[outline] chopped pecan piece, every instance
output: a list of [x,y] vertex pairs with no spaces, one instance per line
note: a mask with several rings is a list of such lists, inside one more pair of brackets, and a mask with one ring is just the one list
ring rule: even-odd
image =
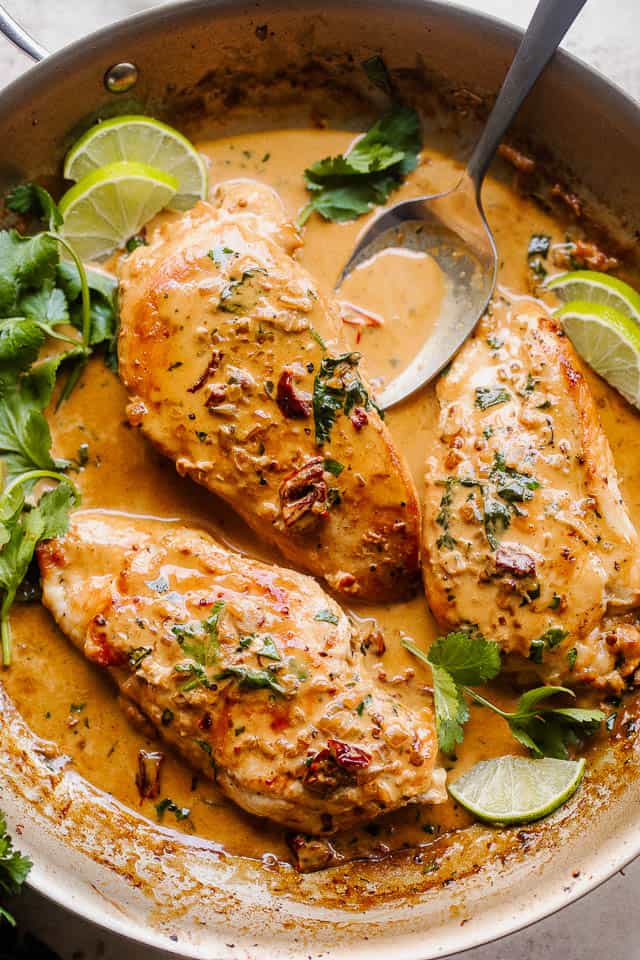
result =
[[368,422],[368,415],[364,407],[358,406],[354,408],[354,409],[350,417],[352,423],[355,429],[359,432]]
[[142,799],[154,799],[160,794],[160,782],[161,770],[164,759],[164,754],[156,751],[146,751],[141,749],[138,754],[138,769],[135,782]]
[[297,390],[293,382],[293,374],[291,370],[283,370],[278,381],[276,399],[277,404],[284,416],[290,419],[306,419],[311,415],[312,407],[312,396],[306,392]]
[[582,206],[579,197],[574,193],[564,189],[560,183],[556,183],[551,190],[551,196],[556,197],[563,201],[565,204],[572,212],[576,218],[580,218],[582,214]]
[[329,739],[327,743],[327,747],[317,753],[310,761],[303,783],[311,790],[322,795],[326,795],[343,786],[356,783],[358,771],[367,768],[371,760],[371,756],[361,748],[337,740]]
[[515,546],[501,545],[497,550],[495,556],[495,562],[497,571],[501,573],[508,573],[518,578],[536,575],[536,567],[534,557],[529,553]]
[[307,514],[311,514],[312,518],[323,517],[328,515],[327,485],[324,475],[324,462],[322,457],[317,457],[310,460],[284,480],[279,489],[283,519],[287,527],[294,525]]
[[498,149],[498,153],[517,170],[523,173],[531,173],[535,168],[536,164],[535,160],[527,156],[512,146],[502,143]]

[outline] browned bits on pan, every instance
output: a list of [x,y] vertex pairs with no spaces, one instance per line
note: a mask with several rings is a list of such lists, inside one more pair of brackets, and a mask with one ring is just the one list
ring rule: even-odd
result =
[[517,170],[522,173],[532,173],[536,166],[536,161],[510,145],[504,143],[499,146],[498,151],[499,155],[509,163]]
[[343,856],[338,853],[327,839],[310,837],[303,834],[294,834],[290,833],[285,837],[293,856],[294,866],[297,871],[303,873],[318,871],[337,864],[343,861]]
[[516,546],[509,546],[505,545],[499,547],[496,552],[495,558],[496,568],[498,572],[504,572],[512,574],[515,578],[521,578],[529,576],[534,576],[536,572],[535,559],[527,552],[520,549]]
[[296,389],[293,380],[293,374],[291,370],[285,369],[280,376],[277,386],[276,401],[278,406],[285,417],[291,419],[306,419],[311,415],[312,407],[312,399],[310,394]]
[[323,457],[317,457],[310,460],[284,480],[279,489],[282,513],[285,525],[289,527],[301,520],[305,515],[310,514],[312,519],[328,515],[327,484],[324,478]]
[[209,376],[217,370],[223,357],[223,353],[218,349],[214,349],[212,352],[211,357],[205,369],[199,378],[192,386],[188,388],[188,393],[195,393],[203,387]]
[[320,751],[311,758],[304,779],[304,783],[307,788],[322,795],[326,795],[343,786],[356,783],[358,772],[367,768],[371,761],[371,755],[359,747],[336,740],[330,739],[327,743],[327,747]]
[[164,754],[156,751],[150,751],[140,750],[138,754],[138,768],[135,780],[138,790],[142,799],[153,799],[159,796],[160,790],[160,784],[161,770],[164,759]]
[[555,183],[551,190],[551,196],[560,199],[571,211],[578,220],[582,215],[582,206],[578,196],[574,193],[563,188],[560,183]]

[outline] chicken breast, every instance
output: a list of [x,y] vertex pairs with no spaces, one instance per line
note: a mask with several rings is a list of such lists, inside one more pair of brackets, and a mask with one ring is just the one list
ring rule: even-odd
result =
[[325,578],[334,590],[365,600],[385,601],[410,596],[419,581],[419,507],[413,482],[377,411],[371,389],[359,372],[359,354],[342,351],[338,343],[339,322],[335,306],[323,298],[311,277],[291,256],[300,242],[294,227],[286,222],[281,201],[271,189],[252,181],[232,181],[219,187],[211,204],[202,202],[185,214],[165,221],[149,234],[149,243],[122,259],[119,267],[121,324],[119,342],[120,374],[131,395],[128,416],[165,455],[175,460],[178,469],[226,500],[262,538],[275,544],[293,565]]
[[424,533],[424,580],[430,606],[443,629],[474,625],[488,638],[496,640],[509,658],[509,666],[552,682],[589,683],[600,688],[621,689],[640,663],[640,636],[636,606],[640,600],[639,538],[623,502],[610,448],[598,419],[593,399],[571,344],[537,302],[517,300],[513,304],[497,303],[438,384],[439,428],[427,461]]
[[110,670],[126,704],[133,704],[197,771],[217,781],[222,790],[247,811],[311,834],[327,834],[409,803],[444,801],[444,770],[434,768],[438,746],[430,702],[417,710],[408,709],[394,689],[377,680],[345,614],[312,578],[231,553],[204,533],[163,523],[84,511],[73,516],[68,535],[38,547],[44,601],[60,627],[88,659]]

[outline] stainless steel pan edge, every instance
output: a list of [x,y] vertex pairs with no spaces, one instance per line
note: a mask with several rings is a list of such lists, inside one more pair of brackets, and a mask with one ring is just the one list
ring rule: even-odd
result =
[[[47,58],[0,93],[0,182],[52,173],[70,131],[82,118],[114,100],[103,88],[103,75],[113,63],[129,59],[140,68],[140,79],[132,95],[148,105],[165,103],[169,85],[198,91],[198,81],[215,65],[234,70],[250,63],[254,69],[271,69],[274,59],[296,63],[334,51],[338,54],[384,52],[391,66],[413,68],[420,61],[455,85],[489,95],[497,89],[519,38],[517,31],[495,20],[445,4],[415,0],[341,0],[243,3],[232,0],[194,0],[156,9],[100,31]],[[639,853],[637,800],[630,795],[598,827],[598,835],[577,853],[582,873],[566,890],[572,854],[559,849],[555,873],[544,886],[526,893],[514,882],[513,897],[487,898],[486,911],[464,925],[453,915],[450,924],[433,929],[431,937],[416,923],[390,924],[387,938],[381,931],[367,942],[355,917],[351,939],[342,929],[331,946],[326,934],[304,945],[275,921],[272,931],[261,931],[256,950],[228,951],[223,933],[214,933],[203,942],[175,942],[146,922],[143,908],[132,896],[124,914],[104,897],[120,895],[104,868],[95,868],[94,884],[86,881],[79,855],[72,853],[63,866],[43,856],[50,843],[29,833],[30,811],[1,787],[0,800],[9,803],[11,821],[25,824],[24,845],[36,862],[31,882],[40,892],[97,923],[148,945],[194,957],[299,957],[320,953],[334,959],[388,957],[390,950],[398,960],[445,956],[503,936],[554,912],[608,878]],[[558,56],[525,108],[518,126],[557,157],[630,229],[640,228],[640,192],[633,185],[640,144],[640,111],[623,93],[567,54]]]

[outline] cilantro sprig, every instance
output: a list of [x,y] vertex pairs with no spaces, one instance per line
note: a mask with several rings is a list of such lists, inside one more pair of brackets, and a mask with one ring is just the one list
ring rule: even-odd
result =
[[[3,666],[8,667],[11,662],[11,637],[9,613],[19,587],[26,575],[37,545],[41,541],[63,535],[67,531],[70,510],[79,503],[79,494],[70,480],[62,474],[49,470],[32,470],[24,473],[8,485],[0,497],[0,629]],[[43,493],[35,504],[27,502],[26,491],[39,481],[44,479],[57,481],[57,486]]]
[[[12,840],[7,831],[7,823],[4,815],[0,810],[0,894],[2,898],[13,896],[19,893],[27,877],[32,866],[31,860],[14,848]],[[0,905],[0,926],[3,919],[13,926],[15,922],[10,913]]]
[[346,154],[326,158],[315,163],[305,170],[305,184],[312,197],[300,214],[298,222],[301,227],[315,211],[325,219],[340,222],[351,220],[370,211],[372,206],[384,203],[392,191],[396,189],[407,174],[416,168],[422,143],[419,117],[414,109],[407,106],[396,106],[369,129]]
[[402,643],[407,650],[431,668],[439,748],[446,753],[453,753],[457,744],[462,742],[464,735],[464,725],[469,719],[468,698],[498,714],[506,721],[514,738],[529,749],[534,756],[548,756],[563,759],[567,758],[567,746],[595,732],[605,717],[603,711],[575,708],[541,707],[542,701],[557,695],[576,696],[570,689],[554,686],[541,686],[528,691],[520,697],[513,712],[504,711],[470,687],[484,684],[498,675],[501,664],[498,644],[470,631],[456,631],[438,639],[426,653],[404,637]]

